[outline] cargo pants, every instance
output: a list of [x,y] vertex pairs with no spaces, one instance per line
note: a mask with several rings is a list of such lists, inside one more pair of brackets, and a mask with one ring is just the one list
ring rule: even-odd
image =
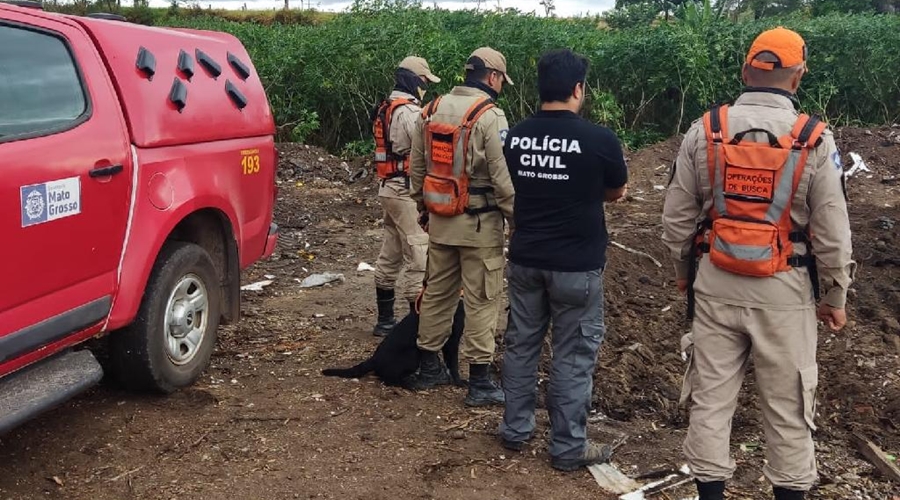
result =
[[505,263],[502,247],[468,247],[444,245],[431,242],[428,249],[427,282],[421,305],[418,344],[419,349],[435,352],[440,351],[451,334],[452,321],[459,302],[459,295],[462,288],[465,311],[465,326],[462,340],[461,357],[470,364],[487,364],[493,361],[495,346],[494,336],[497,324]]
[[766,464],[763,472],[773,485],[794,490],[809,490],[817,478],[814,448],[811,431],[815,430],[814,420],[817,383],[816,347],[817,327],[814,307],[797,310],[767,310],[723,304],[697,297],[692,332],[682,339],[682,347],[689,357],[682,393],[682,403],[692,400],[689,430],[683,446],[685,455],[695,477],[704,482],[729,480],[736,468],[730,452],[731,423],[750,356],[753,360],[766,441]]
[[378,288],[396,289],[397,295],[410,302],[415,301],[421,289],[425,274],[428,243],[428,236],[418,224],[418,213],[415,202],[410,199],[381,196],[380,200],[383,208],[384,220],[383,244],[375,266],[375,283]]
[[508,273],[510,313],[505,338],[505,350],[502,371],[502,383],[506,401],[504,415],[500,428],[501,437],[509,441],[520,442],[530,438],[535,428],[535,415],[537,371],[545,335],[552,323],[552,358],[547,407],[551,424],[550,455],[557,458],[572,459],[581,458],[587,439],[587,420],[590,409],[594,372],[598,351],[605,334],[602,270],[583,272],[552,272],[510,264]]

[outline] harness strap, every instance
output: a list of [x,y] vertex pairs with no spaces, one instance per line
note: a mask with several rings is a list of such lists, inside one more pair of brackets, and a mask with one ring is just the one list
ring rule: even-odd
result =
[[827,126],[818,116],[810,116],[805,114],[801,114],[791,132],[791,136],[795,140],[793,147],[796,149],[807,148],[811,143],[815,148],[821,141],[821,136]]
[[809,243],[809,239],[806,233],[801,231],[796,231],[789,233],[789,240],[793,243]]
[[489,106],[494,106],[494,102],[489,97],[478,102],[470,108],[469,112],[465,118],[463,126],[468,128],[473,125],[476,120],[480,117],[483,112],[487,110]]
[[715,143],[721,143],[725,137],[728,137],[727,113],[729,106],[716,104],[710,108],[708,114],[707,129],[709,139]]
[[433,100],[423,109],[422,114],[423,119],[428,119],[432,117],[436,111],[439,103],[442,97],[439,95]]

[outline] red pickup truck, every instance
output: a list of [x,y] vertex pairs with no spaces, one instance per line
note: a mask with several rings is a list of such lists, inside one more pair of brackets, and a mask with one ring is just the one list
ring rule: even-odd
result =
[[[276,160],[273,117],[262,85],[244,46],[234,37],[225,33],[144,27],[109,16],[84,17],[53,14],[36,8],[0,3],[0,316],[0,433],[99,382],[105,369],[129,389],[170,392],[195,382],[209,363],[219,325],[240,318],[240,270],[273,253],[279,232],[273,220]],[[83,342],[108,333],[108,362],[101,365]]]

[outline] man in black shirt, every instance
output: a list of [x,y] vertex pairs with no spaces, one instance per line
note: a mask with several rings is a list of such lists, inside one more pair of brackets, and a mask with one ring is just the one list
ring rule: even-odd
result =
[[536,373],[545,334],[552,322],[552,365],[547,405],[551,423],[551,466],[566,471],[609,460],[611,446],[592,443],[586,439],[587,417],[591,399],[593,374],[598,350],[605,333],[602,278],[608,240],[603,203],[624,197],[628,175],[619,140],[610,130],[584,120],[577,114],[583,107],[588,60],[566,49],[545,53],[537,65],[541,110],[510,130],[503,149],[516,193],[514,206],[515,230],[510,245],[508,273],[510,310],[503,367],[503,387],[506,397],[504,419],[499,429],[504,447],[519,451],[534,432]]

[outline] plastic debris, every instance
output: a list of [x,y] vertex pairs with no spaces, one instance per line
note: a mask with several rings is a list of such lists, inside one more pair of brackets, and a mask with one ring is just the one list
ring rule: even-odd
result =
[[371,271],[375,271],[374,267],[364,262],[362,262],[358,265],[357,270],[358,272]]
[[327,273],[314,274],[307,277],[301,281],[300,286],[302,288],[309,288],[321,286],[332,282],[344,280],[344,275],[335,273],[325,272]]
[[240,287],[242,291],[261,291],[267,286],[272,284],[274,280],[266,280],[257,282]]
[[618,500],[646,500],[648,496],[670,490],[693,481],[690,470],[686,464],[675,474],[671,474],[661,480],[647,484],[635,490],[620,496]]
[[613,246],[634,254],[638,255],[643,256],[650,259],[657,267],[661,268],[662,264],[656,259],[648,253],[636,250],[621,244],[614,241],[610,241],[609,244]]
[[853,162],[853,166],[844,173],[844,178],[851,178],[859,172],[872,172],[865,163],[860,155],[854,152],[851,152],[850,155]]
[[622,494],[630,492],[639,488],[640,486],[637,482],[622,473],[613,465],[609,463],[591,465],[587,468],[599,486],[605,490],[615,494]]
[[741,443],[739,447],[742,452],[747,453],[754,452],[758,450],[760,445],[758,444],[760,443]]

